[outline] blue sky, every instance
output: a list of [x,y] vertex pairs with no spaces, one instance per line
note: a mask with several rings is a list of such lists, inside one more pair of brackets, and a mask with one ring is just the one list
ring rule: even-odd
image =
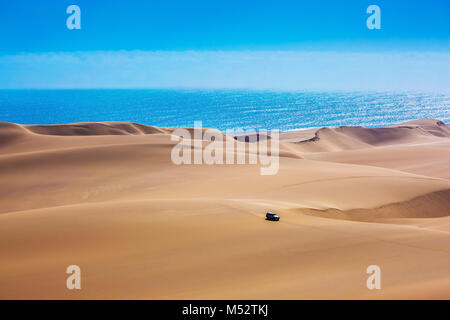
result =
[[[263,0],[155,1],[101,1],[97,0],[47,1],[0,0],[0,88],[198,87],[312,90],[448,90],[450,73],[449,60],[450,0],[412,1],[391,0],[387,1],[364,0],[330,1],[267,1]],[[67,30],[66,25],[66,7],[76,3],[81,9],[81,30]],[[381,30],[369,30],[366,26],[366,7],[376,3],[381,9]]]

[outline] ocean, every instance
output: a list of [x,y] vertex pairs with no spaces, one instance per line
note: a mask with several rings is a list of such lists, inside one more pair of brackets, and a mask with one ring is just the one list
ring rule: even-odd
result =
[[232,90],[178,90],[142,89],[130,90],[123,90],[0,90],[0,121],[27,124],[53,124],[83,122],[116,121],[128,121],[164,127],[171,126],[185,126],[192,127],[195,121],[202,121],[204,127],[220,129],[248,130],[253,129],[265,130],[278,129],[283,131],[313,127],[353,125],[372,127],[389,125],[418,118],[434,118],[450,123],[450,94],[406,92],[401,93],[389,92],[287,92]]

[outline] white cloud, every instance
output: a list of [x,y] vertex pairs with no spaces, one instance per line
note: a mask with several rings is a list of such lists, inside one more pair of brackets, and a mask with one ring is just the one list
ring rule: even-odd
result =
[[450,54],[443,52],[354,52],[312,51],[98,51],[96,52],[72,52],[28,53],[0,56],[0,88],[133,88],[138,87],[167,88],[236,88],[298,90],[403,90],[450,91]]

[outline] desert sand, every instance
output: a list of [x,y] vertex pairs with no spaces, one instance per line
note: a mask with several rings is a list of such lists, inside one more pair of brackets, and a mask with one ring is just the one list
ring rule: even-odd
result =
[[[23,125],[0,122],[0,299],[428,299],[450,299],[450,127],[437,120],[424,119],[381,128],[347,127],[310,129],[280,133],[280,171],[274,176],[260,176],[259,165],[174,165],[169,157],[175,143],[171,139],[172,128],[160,128],[124,122],[85,123],[58,125]],[[74,264],[81,267],[82,290],[68,290],[66,268]],[[368,290],[366,268],[372,264],[381,266],[381,290]],[[264,216],[269,209],[281,215],[281,222],[265,221]]]

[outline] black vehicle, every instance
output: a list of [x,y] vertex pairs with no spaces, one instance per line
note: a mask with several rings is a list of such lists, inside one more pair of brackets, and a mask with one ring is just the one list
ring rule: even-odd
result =
[[266,215],[266,220],[273,221],[279,221],[280,219],[280,217],[276,214],[272,212],[267,212]]

